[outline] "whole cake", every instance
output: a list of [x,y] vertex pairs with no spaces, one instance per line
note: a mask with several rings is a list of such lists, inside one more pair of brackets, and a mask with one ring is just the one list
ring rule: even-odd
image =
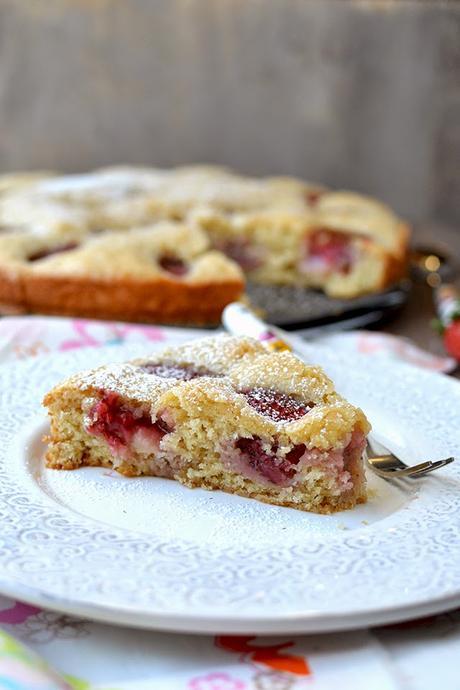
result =
[[46,460],[49,468],[72,470],[85,465],[110,467],[127,476],[150,475],[174,479],[188,486],[220,490],[283,506],[324,513],[350,508],[367,499],[362,456],[370,427],[363,413],[336,393],[332,383],[319,368],[305,364],[289,352],[269,353],[258,341],[245,337],[217,336],[185,344],[145,359],[105,366],[73,376],[50,391],[43,400],[52,421]]
[[[83,300],[77,314],[112,319],[112,310],[106,308],[103,293],[123,278],[123,265],[119,274],[117,253],[107,252],[103,274],[95,266],[105,246],[131,246],[130,234],[139,236],[139,228],[149,228],[152,235],[158,231],[174,233],[174,223],[197,235],[196,244],[215,253],[207,258],[209,269],[201,282],[209,287],[215,307],[209,315],[200,314],[199,293],[192,291],[185,315],[183,310],[141,308],[138,297],[140,293],[147,299],[156,285],[144,284],[146,265],[152,255],[147,251],[135,261],[131,252],[129,287],[134,293],[131,310],[121,306],[130,301],[128,287],[120,303],[118,318],[146,320],[201,322],[217,313],[244,290],[241,269],[250,281],[276,285],[294,285],[321,289],[332,297],[352,297],[381,290],[400,278],[405,272],[409,228],[388,207],[373,199],[349,192],[333,191],[292,178],[245,178],[221,167],[191,166],[169,170],[121,167],[108,168],[83,175],[55,176],[46,173],[9,175],[0,179],[0,302],[26,310],[65,314],[75,312],[76,294],[82,284],[94,295],[94,305]],[[163,289],[165,275],[181,296],[199,276],[189,271],[179,242],[172,241],[167,257],[184,265],[175,272],[166,270],[159,273],[159,288]],[[59,284],[59,290],[47,300],[42,289],[39,303],[34,299],[39,276],[42,286]],[[170,291],[164,299],[156,298],[164,305],[170,305]],[[157,261],[153,259],[150,266],[154,272]],[[81,259],[84,253],[86,269]]]

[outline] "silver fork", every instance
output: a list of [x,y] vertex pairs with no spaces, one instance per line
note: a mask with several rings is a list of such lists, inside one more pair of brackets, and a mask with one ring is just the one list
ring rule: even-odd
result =
[[378,443],[379,450],[377,450],[375,440],[368,438],[367,461],[369,466],[377,475],[386,479],[396,479],[406,477],[418,478],[447,465],[454,461],[454,457],[450,457],[435,461],[426,461],[415,465],[409,466],[404,463],[395,455],[386,449],[382,444]]

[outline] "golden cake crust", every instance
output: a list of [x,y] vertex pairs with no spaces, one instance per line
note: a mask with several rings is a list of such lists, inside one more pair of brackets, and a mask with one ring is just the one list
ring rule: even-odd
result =
[[[220,253],[210,250],[207,236],[199,230],[166,222],[126,233],[107,233],[88,237],[78,232],[67,233],[64,245],[60,233],[34,234],[23,232],[0,238],[0,302],[13,303],[27,311],[64,315],[77,315],[105,319],[117,319],[143,322],[188,323],[203,324],[218,323],[223,306],[240,297],[244,284],[240,269]],[[187,274],[177,276],[166,271],[160,266],[161,257],[173,256],[187,265]],[[52,251],[55,246],[64,250],[30,263],[26,257],[48,250]]]
[[222,310],[228,303],[239,299],[242,291],[242,282],[237,280],[222,281],[218,283],[181,284],[175,281],[160,278],[142,281],[123,279],[115,279],[108,281],[83,278],[51,277],[32,276],[24,280],[24,300],[22,304],[25,311],[65,316],[79,316],[100,319],[118,320],[143,323],[159,323],[206,325],[219,323]]
[[[231,260],[239,262],[249,279],[255,282],[320,288],[333,297],[351,297],[382,290],[401,278],[406,272],[409,229],[387,206],[369,197],[350,192],[334,191],[290,177],[253,178],[241,176],[225,168],[201,165],[165,170],[124,166],[106,168],[82,175],[60,176],[44,173],[20,174],[0,177],[0,300],[28,310],[38,309],[50,313],[73,313],[72,299],[66,299],[59,305],[51,295],[47,305],[45,289],[56,284],[56,294],[69,294],[84,274],[90,290],[100,290],[101,269],[110,274],[110,264],[120,264],[116,246],[125,242],[126,255],[120,265],[126,265],[140,227],[150,227],[153,235],[167,222],[179,224],[182,233],[189,232],[189,242],[208,243],[200,252],[216,251],[200,282],[211,286],[210,299],[214,293],[235,300],[237,282],[243,285],[243,277]],[[119,318],[142,320],[151,312],[149,319],[170,322],[172,310],[163,319],[161,311],[147,309],[141,314],[137,293],[145,291],[145,264],[139,255],[133,262],[130,279],[124,286],[134,289],[132,309],[118,309]],[[331,253],[341,237],[346,239],[350,265],[339,255],[337,266],[309,261],[310,239],[325,231],[331,235]],[[21,264],[21,249],[76,242],[86,246],[86,257],[84,262],[81,248],[71,254],[50,257],[33,266]],[[197,310],[197,319],[191,312],[187,321],[203,322],[206,312],[219,315],[225,303],[206,308],[197,303],[201,293],[192,287],[187,309]],[[111,319],[116,310],[107,308],[102,294],[97,299],[102,307],[85,313]],[[96,259],[98,241],[106,250],[106,260],[98,263]],[[178,301],[183,287],[194,281],[190,275],[178,288]],[[111,273],[115,285],[127,278]],[[29,299],[35,289],[40,292],[40,300]],[[178,238],[173,250],[181,249],[183,242]],[[185,311],[176,309],[182,322]],[[224,275],[228,283],[227,291],[223,290]],[[231,258],[218,257],[218,252],[223,252]],[[62,278],[68,275],[67,288]]]

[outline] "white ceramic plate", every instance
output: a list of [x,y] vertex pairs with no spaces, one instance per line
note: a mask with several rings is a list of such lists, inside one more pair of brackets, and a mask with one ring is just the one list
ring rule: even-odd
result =
[[[146,353],[146,346],[82,350],[0,367],[0,592],[32,603],[98,620],[174,631],[285,633],[327,631],[377,624],[439,611],[460,604],[460,461],[421,481],[408,480],[396,486],[370,476],[371,496],[367,505],[329,517],[272,506],[218,492],[186,489],[174,481],[152,478],[127,479],[106,470],[87,468],[68,473],[44,469],[42,436],[48,426],[40,402],[42,395],[57,381],[77,370]],[[409,462],[460,454],[460,384],[446,377],[371,358],[341,359],[331,349],[305,346],[305,357],[323,365],[344,395],[365,409],[380,439]]]

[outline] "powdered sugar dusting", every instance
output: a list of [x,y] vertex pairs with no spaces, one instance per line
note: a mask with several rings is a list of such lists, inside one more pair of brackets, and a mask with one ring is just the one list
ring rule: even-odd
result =
[[240,361],[244,361],[244,367],[250,366],[253,359],[263,357],[265,362],[269,354],[262,344],[252,338],[231,336],[224,334],[197,340],[193,340],[178,347],[164,349],[162,361],[167,362],[177,362],[183,364],[194,364],[208,369],[213,372],[225,375],[229,373],[230,369]]
[[283,422],[296,420],[307,414],[314,405],[313,401],[306,403],[298,400],[290,396],[272,389],[262,388],[255,388],[244,393],[249,405],[265,416],[276,422]]
[[[367,423],[363,414],[335,393],[332,383],[320,368],[306,365],[291,353],[270,353],[256,340],[245,337],[220,335],[190,342],[175,348],[170,348],[148,357],[121,364],[112,364],[74,376],[60,386],[86,391],[89,396],[99,395],[103,391],[112,391],[132,401],[148,406],[152,413],[173,406],[186,406],[190,413],[198,417],[204,409],[216,403],[228,402],[228,413],[241,424],[251,423],[251,427],[258,427],[253,433],[270,435],[283,432],[289,427],[296,436],[295,444],[302,442],[306,435],[315,434],[315,443],[322,449],[339,446],[343,439],[358,422],[365,432]],[[175,391],[174,400],[169,396],[169,391]],[[191,377],[187,372],[199,372]]]
[[218,375],[204,368],[199,368],[188,365],[171,364],[147,362],[139,365],[142,370],[148,374],[152,374],[161,378],[170,378],[185,381],[204,376],[208,376],[212,377]]
[[90,516],[98,525],[102,522],[147,535],[155,534],[160,529],[162,540],[185,539],[213,547],[230,548],[235,541],[250,548],[254,543],[270,546],[287,543],[297,545],[305,539],[305,534],[329,537],[340,532],[340,525],[346,524],[348,529],[363,529],[360,520],[365,517],[372,522],[380,519],[379,510],[384,516],[399,507],[397,489],[384,482],[371,477],[373,487],[377,482],[381,487],[378,498],[370,503],[358,506],[354,510],[326,516],[269,505],[234,495],[197,489],[191,490],[175,481],[150,477],[126,478],[116,472],[98,468],[83,468],[73,473],[44,470],[41,464],[38,470],[40,487],[50,498],[74,512]]

